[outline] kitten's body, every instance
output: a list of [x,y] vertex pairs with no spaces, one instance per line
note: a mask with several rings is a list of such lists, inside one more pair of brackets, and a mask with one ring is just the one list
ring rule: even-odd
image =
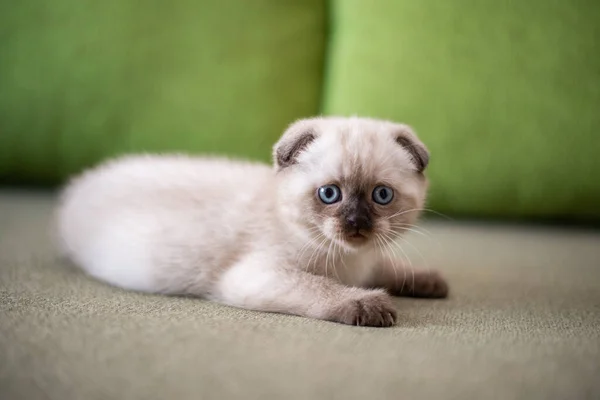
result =
[[[404,273],[393,270],[400,267],[381,249],[381,239],[375,240],[378,231],[397,234],[413,223],[425,198],[426,179],[415,168],[414,153],[402,149],[392,131],[403,126],[371,120],[326,118],[302,121],[293,125],[275,148],[276,170],[261,164],[182,156],[132,156],[109,162],[74,179],[64,192],[58,212],[58,230],[64,252],[91,275],[117,286],[147,292],[196,295],[235,306],[266,311],[289,313],[353,324],[389,326],[395,319],[395,311],[385,291],[367,287],[379,286],[398,293],[411,283],[403,281]],[[357,233],[347,239],[339,221],[357,187],[365,187],[365,194],[380,182],[389,182],[397,193],[392,207],[380,207],[361,200],[374,216],[364,237]],[[446,294],[446,284],[436,275],[417,273],[413,294],[438,297]],[[327,205],[314,198],[317,187],[336,181],[345,195],[337,204]]]

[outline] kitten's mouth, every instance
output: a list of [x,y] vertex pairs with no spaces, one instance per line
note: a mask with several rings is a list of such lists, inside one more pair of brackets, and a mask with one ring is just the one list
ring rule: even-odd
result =
[[351,243],[354,244],[361,244],[367,241],[368,238],[367,235],[359,231],[355,231],[357,232],[350,233],[346,235],[346,240]]

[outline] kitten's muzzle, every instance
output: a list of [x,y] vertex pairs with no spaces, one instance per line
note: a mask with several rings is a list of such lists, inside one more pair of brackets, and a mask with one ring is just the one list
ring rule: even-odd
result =
[[340,213],[340,224],[347,240],[354,241],[364,241],[373,229],[373,221],[371,215],[371,211],[368,202],[363,194],[355,194],[348,198]]
[[373,227],[372,221],[368,214],[362,213],[353,213],[346,216],[345,219],[344,230],[347,235],[352,238],[357,238],[366,237]]

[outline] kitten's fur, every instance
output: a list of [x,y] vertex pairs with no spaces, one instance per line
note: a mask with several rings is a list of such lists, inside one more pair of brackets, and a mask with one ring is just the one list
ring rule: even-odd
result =
[[[446,297],[447,285],[438,274],[419,271],[405,273],[390,251],[382,253],[379,244],[411,228],[424,204],[427,182],[423,174],[429,156],[425,147],[407,125],[362,118],[314,118],[293,123],[274,147],[274,168],[254,163],[182,156],[130,156],[105,163],[73,180],[64,191],[57,214],[58,231],[63,252],[92,276],[121,287],[146,292],[195,295],[234,306],[263,311],[287,313],[357,325],[390,326],[396,321],[396,311],[387,293],[425,297]],[[341,201],[327,206],[318,196],[318,187],[335,183],[342,191]],[[393,188],[394,198],[388,205],[378,205],[372,198],[373,189],[380,184]]]

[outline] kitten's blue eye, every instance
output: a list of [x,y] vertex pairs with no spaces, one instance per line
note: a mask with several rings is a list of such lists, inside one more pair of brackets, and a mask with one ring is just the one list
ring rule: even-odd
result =
[[333,204],[341,199],[341,192],[338,186],[334,185],[326,185],[318,188],[318,194],[321,201],[326,204]]
[[392,199],[394,194],[392,189],[388,187],[384,186],[377,186],[373,191],[372,197],[375,202],[381,205],[385,205],[391,202]]

